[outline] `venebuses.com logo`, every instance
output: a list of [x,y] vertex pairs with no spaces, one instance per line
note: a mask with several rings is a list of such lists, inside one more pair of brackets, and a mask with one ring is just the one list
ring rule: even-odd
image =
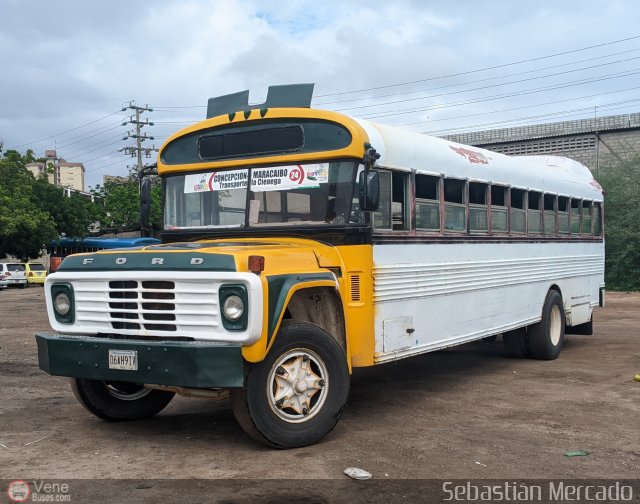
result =
[[69,492],[69,483],[53,483],[41,481],[36,481],[28,482],[24,480],[13,480],[9,482],[6,490],[6,494],[10,503],[37,502],[71,502],[71,496]]

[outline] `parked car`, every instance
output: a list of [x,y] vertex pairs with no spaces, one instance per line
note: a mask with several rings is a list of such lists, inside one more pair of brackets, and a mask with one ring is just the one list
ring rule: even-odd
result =
[[9,286],[18,286],[22,288],[28,287],[25,265],[21,263],[0,263],[0,275],[5,276]]
[[8,282],[5,275],[4,274],[0,274],[0,289],[6,289],[8,286]]
[[27,280],[29,285],[44,285],[45,279],[47,275],[47,268],[43,264],[34,262],[25,263],[25,268]]

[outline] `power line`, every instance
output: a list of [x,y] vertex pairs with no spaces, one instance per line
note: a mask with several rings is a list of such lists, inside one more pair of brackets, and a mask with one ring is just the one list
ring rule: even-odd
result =
[[[516,118],[515,119],[498,121],[486,123],[476,124],[461,127],[444,129],[440,130],[424,131],[421,133],[437,136],[448,133],[461,133],[469,131],[475,131],[492,127],[491,129],[499,129],[503,124],[506,128],[507,125],[513,126],[514,123],[519,124],[531,124],[532,120],[561,116],[581,112],[579,115],[593,114],[594,107],[590,106],[556,112]],[[640,98],[631,100],[598,106],[596,108],[602,111],[614,110],[622,108],[628,108],[633,103],[640,102]],[[613,105],[618,105],[623,103],[627,104],[622,107],[613,107]]]
[[[416,98],[409,98],[401,100],[390,101],[377,104],[365,105],[355,107],[351,107],[339,109],[335,109],[335,111],[342,111],[357,110],[366,108],[410,102],[421,100],[430,99],[476,91],[481,91],[487,89],[520,83],[550,77],[571,73],[573,71],[565,71],[546,75],[546,76],[523,79],[513,81],[474,88],[443,93]],[[573,84],[590,83],[590,80],[571,81],[569,84]],[[623,74],[628,71],[611,74],[605,74],[605,76],[614,76]],[[630,60],[640,59],[640,57],[632,58]],[[635,70],[640,70],[639,68]]]
[[585,51],[592,49],[616,44],[633,40],[640,39],[640,35],[585,47],[544,56],[523,60],[487,67],[447,75],[428,78],[380,86],[349,91],[319,95],[315,96],[318,98],[364,92],[419,83],[477,73],[485,71],[537,61],[574,53]]
[[31,145],[37,143],[57,137],[70,132],[75,131],[82,128],[98,122],[113,116],[122,112],[119,109],[118,111],[111,113],[97,119],[76,127],[55,134],[41,139],[21,144],[14,147],[11,149],[16,149],[27,145]]
[[[597,57],[584,59],[558,65],[554,65],[537,69],[505,75],[490,77],[469,82],[465,82],[434,87],[426,89],[415,90],[361,98],[357,98],[328,102],[318,103],[313,105],[321,106],[363,101],[396,96],[401,96],[449,88],[456,87],[483,82],[487,82],[521,75],[525,75],[542,71],[554,69],[596,60],[639,51],[640,49],[629,50]],[[625,62],[639,58],[631,58],[577,69],[569,70],[563,73],[568,73],[580,71],[597,67]],[[551,76],[560,75],[558,74],[552,74],[545,76],[540,76],[530,79],[541,78],[545,78]]]
[[549,105],[554,105],[571,101],[582,100],[597,97],[601,97],[607,95],[639,90],[640,86],[627,88],[626,89],[598,93],[571,98],[541,103],[527,105],[505,109],[461,115],[445,118],[431,119],[407,123],[395,124],[393,126],[404,126],[451,120],[458,119],[465,119],[467,118],[514,111],[532,108],[536,108]]
[[640,73],[640,70],[634,69],[635,70],[588,80],[576,81],[559,85],[547,86],[516,92],[495,95],[487,97],[464,100],[447,104],[443,104],[420,108],[406,109],[392,112],[388,111],[363,117],[363,119],[370,119],[387,117],[425,111],[437,110],[475,103],[479,103],[503,98],[507,98],[532,94],[571,87],[577,85],[586,84],[635,75]]

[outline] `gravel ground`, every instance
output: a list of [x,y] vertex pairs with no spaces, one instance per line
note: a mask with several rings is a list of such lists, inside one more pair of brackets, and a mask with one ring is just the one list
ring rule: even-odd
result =
[[[136,501],[154,502],[168,491],[186,498],[198,489],[195,483],[168,484],[165,479],[254,479],[270,481],[261,501],[270,501],[269,487],[285,500],[313,480],[336,481],[312,486],[333,496],[344,495],[341,486],[352,484],[342,474],[345,468],[355,466],[371,472],[378,485],[388,479],[387,490],[396,479],[637,478],[640,473],[640,384],[632,379],[640,370],[640,294],[608,293],[606,309],[596,311],[594,336],[568,336],[562,355],[552,362],[510,359],[504,355],[500,339],[493,343],[481,342],[354,372],[349,403],[341,422],[323,442],[314,446],[288,451],[269,450],[249,439],[235,422],[228,402],[178,398],[152,420],[127,423],[106,423],[90,415],[76,402],[66,379],[48,376],[38,368],[34,333],[49,330],[42,287],[0,290],[0,479],[130,479],[119,487],[138,492]],[[244,502],[248,488],[235,481],[215,486],[224,502]],[[589,456],[569,458],[565,451],[586,450]],[[325,497],[306,492],[308,502],[325,502]],[[140,488],[139,479],[155,479],[147,485]]]

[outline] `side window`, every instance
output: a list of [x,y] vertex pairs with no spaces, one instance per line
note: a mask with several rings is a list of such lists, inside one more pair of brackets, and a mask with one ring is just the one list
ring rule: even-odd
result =
[[596,202],[593,207],[594,211],[594,215],[593,217],[594,221],[594,225],[593,227],[595,236],[602,236],[602,206],[600,202]]
[[556,200],[556,196],[551,194],[544,194],[543,209],[543,217],[544,233],[547,235],[552,235],[556,234],[556,223],[555,214]]
[[582,219],[581,232],[582,234],[591,235],[592,233],[591,225],[592,223],[592,211],[591,202],[582,200]]
[[379,177],[380,189],[379,208],[374,214],[374,228],[379,229],[405,230],[409,227],[407,193],[407,186],[409,178],[407,173],[403,172],[379,171]]
[[568,234],[570,230],[569,227],[569,213],[570,207],[569,198],[565,196],[558,196],[558,232],[561,234]]
[[570,217],[571,221],[571,234],[580,234],[580,224],[581,202],[579,199],[571,199],[571,213]]
[[507,187],[492,185],[491,188],[491,199],[492,231],[495,233],[504,233],[508,232],[507,205]]
[[523,189],[512,188],[510,192],[511,199],[510,212],[511,232],[517,234],[524,234],[526,231],[525,199],[526,193]]
[[530,191],[528,194],[528,232],[532,234],[540,234],[542,230],[541,219],[541,203],[542,195],[540,192]]
[[488,216],[487,197],[488,185],[483,183],[469,182],[469,231],[472,233],[486,233],[488,230]]
[[444,183],[445,219],[445,231],[466,231],[466,208],[464,196],[466,181],[457,179],[449,179],[445,178]]
[[379,203],[378,210],[373,213],[373,227],[376,229],[392,229],[391,210],[391,172],[379,171]]
[[409,229],[409,225],[408,210],[409,206],[407,197],[408,193],[407,189],[409,180],[408,173],[392,171],[392,230],[404,230]]
[[421,175],[415,175],[415,185],[416,229],[420,230],[435,231],[440,231],[440,226],[439,191],[440,178],[435,176]]

